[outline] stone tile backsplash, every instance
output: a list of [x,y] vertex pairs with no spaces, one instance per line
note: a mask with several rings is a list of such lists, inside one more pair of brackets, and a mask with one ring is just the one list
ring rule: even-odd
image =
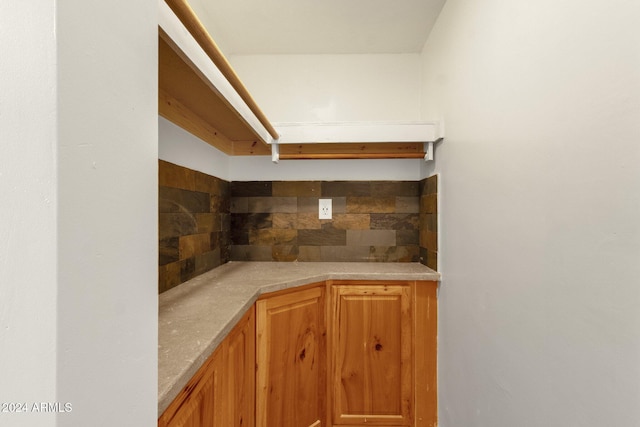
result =
[[[415,181],[293,181],[277,182],[230,182],[232,243],[231,260],[276,261],[351,261],[390,262],[419,262],[420,183]],[[318,219],[318,202],[320,198],[332,198],[332,219]]]
[[[230,182],[164,161],[159,161],[159,292],[164,291],[231,260],[238,261],[317,261],[420,262],[437,270],[437,176],[418,181],[274,181]],[[333,219],[318,219],[318,202],[320,198],[332,198]]]

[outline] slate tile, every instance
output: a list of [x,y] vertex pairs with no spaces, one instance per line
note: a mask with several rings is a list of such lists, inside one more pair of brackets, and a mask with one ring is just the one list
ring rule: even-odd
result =
[[413,245],[411,246],[380,246],[370,247],[370,261],[377,262],[418,262],[420,257],[420,251],[418,245]]
[[298,261],[303,262],[322,262],[321,246],[298,246]]
[[194,216],[188,213],[159,213],[159,238],[164,239],[170,237],[188,235],[197,233],[197,223]]
[[297,213],[297,229],[301,230],[306,229],[322,229],[321,221],[318,217],[318,214],[314,212],[315,213]]
[[321,252],[321,262],[359,262],[368,261],[370,257],[369,254],[369,246],[363,246],[355,247],[351,246],[323,246],[320,248]]
[[209,233],[221,230],[221,219],[219,214],[209,213],[203,214],[194,214],[197,226],[197,233]]
[[437,213],[437,196],[438,195],[434,194],[427,195],[421,196],[420,201],[420,213],[433,213],[433,214]]
[[181,280],[181,266],[180,262],[175,262],[160,266],[159,265],[158,274],[159,279],[158,282],[158,289],[159,293],[164,292],[182,283]]
[[272,196],[272,181],[232,181],[230,184],[230,193],[231,197],[247,197],[268,196]]
[[292,262],[298,259],[298,245],[274,245],[272,248],[272,260],[280,262]]
[[400,230],[396,231],[396,245],[401,246],[413,245],[418,246],[419,244],[419,230]]
[[297,213],[297,197],[248,197],[248,212],[255,213],[270,213],[274,212]]
[[298,244],[301,246],[337,246],[346,244],[346,230],[338,230],[336,229],[326,230],[320,229],[322,230],[298,230]]
[[247,213],[249,212],[248,203],[248,197],[232,197],[230,200],[230,213]]
[[264,246],[271,245],[269,246],[277,245],[296,244],[297,242],[298,230],[274,229],[260,229],[256,230],[249,230],[249,244],[253,245]]
[[370,228],[370,214],[334,214],[332,220],[332,226],[337,229],[352,230],[356,229],[359,230],[365,230]]
[[200,234],[195,234],[187,236],[181,236],[179,239],[179,247],[180,259],[184,259],[192,257],[201,254],[210,250],[210,233],[202,233]]
[[289,196],[298,197],[319,197],[321,193],[321,182],[317,181],[275,181],[272,185],[272,192],[274,197],[291,197]]
[[396,245],[396,232],[393,230],[346,230],[346,242],[347,246],[392,246]]
[[321,197],[357,196],[372,196],[372,190],[370,181],[326,181],[322,183],[322,190]]
[[180,267],[180,279],[181,283],[191,279],[191,278],[195,277],[195,257],[191,257],[186,259],[179,261]]
[[178,212],[201,213],[205,213],[210,211],[210,197],[208,193],[199,192],[167,187],[159,187],[159,206],[160,212]]
[[195,191],[195,184],[194,171],[163,160],[159,160],[158,167],[158,176],[159,186],[178,188],[186,190]]
[[[314,213],[317,217],[319,210],[319,197],[298,197],[298,213]],[[333,214],[342,213],[346,213],[346,197],[321,197],[324,198],[331,198],[332,202],[332,210]]]
[[380,214],[374,213],[370,215],[371,217],[371,229],[401,230],[415,230],[419,229],[420,223],[420,218],[419,214]]
[[217,250],[209,251],[195,256],[195,274],[196,276],[204,273],[220,265],[221,265],[220,258],[220,249]]
[[272,227],[275,229],[298,229],[298,214],[294,213],[275,213],[271,215],[273,219],[272,222]]
[[420,198],[417,196],[413,197],[396,197],[396,206],[395,213],[419,213],[420,209]]
[[347,213],[391,213],[395,212],[395,197],[347,197]]
[[268,213],[253,213],[249,214],[231,214],[231,229],[242,229],[246,230],[253,229],[258,229],[271,228],[273,225],[273,218],[272,214]]
[[231,248],[231,261],[272,261],[272,247],[270,246],[239,245],[232,245]]
[[179,237],[167,237],[169,238],[159,239],[159,264],[160,266],[175,262],[179,260]]
[[420,187],[418,181],[372,181],[371,184],[372,191],[371,195],[379,197],[400,196],[411,196],[415,197],[419,196]]

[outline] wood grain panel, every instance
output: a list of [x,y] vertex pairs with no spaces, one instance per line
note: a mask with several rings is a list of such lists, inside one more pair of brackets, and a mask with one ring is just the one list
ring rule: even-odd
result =
[[438,284],[435,280],[415,283],[415,295],[413,300],[415,317],[414,326],[415,330],[414,341],[415,365],[414,379],[415,383],[415,427],[434,427],[438,426],[437,401],[437,319],[438,315],[437,300],[437,290]]
[[255,308],[253,305],[226,339],[227,353],[227,368],[226,372],[228,389],[227,396],[227,406],[229,411],[227,427],[253,427],[255,423],[255,344],[256,340],[255,333]]
[[198,371],[170,405],[159,419],[158,427],[226,427],[224,404],[226,396],[226,388],[223,381],[224,361],[224,352],[219,348]]
[[323,426],[326,414],[326,363],[324,286],[304,290],[291,292],[261,300],[256,303],[257,327],[257,367],[256,427],[300,427]]
[[410,285],[361,284],[357,285],[334,285],[332,290],[331,339],[332,366],[331,371],[332,384],[330,388],[333,395],[333,423],[339,425],[411,425],[413,396],[412,331]]

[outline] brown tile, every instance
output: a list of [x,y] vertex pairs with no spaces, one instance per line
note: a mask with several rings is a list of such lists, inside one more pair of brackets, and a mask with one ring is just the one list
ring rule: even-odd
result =
[[346,242],[347,246],[396,246],[396,232],[392,230],[346,230]]
[[415,230],[419,229],[420,222],[420,218],[419,214],[381,214],[373,213],[371,216],[371,229],[401,230]]
[[299,230],[308,229],[321,229],[321,221],[318,217],[317,213],[297,213],[297,227]]
[[233,261],[272,261],[272,246],[237,245],[233,245],[230,252],[231,254],[230,259]]
[[197,226],[197,233],[209,233],[221,230],[221,219],[219,214],[216,213],[194,214]]
[[371,184],[372,191],[371,195],[377,197],[396,196],[412,196],[416,197],[420,194],[419,181],[372,181]]
[[278,197],[294,196],[295,197],[319,197],[321,193],[321,183],[318,181],[275,181],[272,185],[273,196]]
[[323,230],[298,230],[298,244],[301,246],[337,246],[346,244],[346,230],[337,230],[335,229],[327,230],[321,229]]
[[247,213],[249,212],[248,207],[248,197],[232,197],[230,200],[230,213]]
[[275,213],[271,215],[273,219],[272,224],[273,229],[298,229],[298,214],[294,213]]
[[159,238],[164,239],[170,237],[188,235],[197,233],[197,224],[195,218],[192,214],[184,213],[159,213]]
[[203,233],[201,234],[195,234],[187,236],[181,236],[179,240],[179,247],[180,259],[184,259],[192,257],[201,254],[210,250],[210,233]]
[[159,160],[159,166],[158,170],[159,174],[159,186],[170,187],[194,191],[195,187],[194,171],[190,169],[182,167],[172,163],[161,160]]
[[332,221],[332,227],[337,229],[352,230],[356,229],[359,230],[365,230],[370,228],[370,214],[334,214]]
[[180,272],[181,272],[180,266],[180,262],[175,262],[158,267],[158,273],[159,280],[158,284],[159,292],[160,293],[164,292],[180,284],[181,282]]
[[185,282],[196,276],[195,275],[195,257],[192,257],[179,261],[180,267],[180,279],[181,283]]
[[438,227],[437,226],[437,214],[420,214],[420,229],[422,229],[433,232],[437,232]]
[[274,212],[297,213],[297,199],[294,197],[248,197],[248,211],[252,213],[269,213]]
[[249,181],[245,182],[239,181],[231,181],[229,190],[231,197],[249,197],[268,196],[272,196],[272,181]]
[[437,196],[438,195],[434,194],[429,195],[421,196],[420,201],[420,213],[437,213]]
[[220,259],[220,249],[217,250],[209,251],[195,256],[195,275],[199,275],[211,270],[221,264]]
[[214,213],[218,212],[223,213],[230,213],[230,208],[231,200],[227,197],[223,197],[215,195],[210,195],[210,207],[209,212]]
[[353,247],[351,246],[324,246],[320,248],[321,250],[321,261],[326,262],[359,262],[368,261],[370,257],[369,252],[370,248],[366,246]]
[[322,262],[321,246],[298,246],[298,261],[303,262]]
[[249,242],[251,245],[266,246],[296,244],[297,240],[298,230],[275,229],[258,229],[258,230],[249,230]]
[[391,213],[395,212],[395,197],[347,197],[347,213]]
[[420,257],[419,247],[416,244],[411,246],[378,246],[370,248],[370,261],[379,262],[418,262]]
[[[298,212],[303,213],[314,213],[317,217],[319,210],[319,197],[298,197]],[[332,201],[332,210],[333,214],[342,213],[346,213],[346,197],[322,197],[325,198],[330,198]]]
[[432,232],[425,230],[420,230],[420,246],[432,251],[437,251],[438,249],[437,245],[438,235],[437,233]]
[[298,249],[297,245],[276,245],[272,247],[272,258],[274,261],[285,262],[292,262],[297,260],[298,256]]
[[395,213],[419,213],[420,209],[420,200],[418,196],[413,197],[396,197],[396,206]]
[[269,213],[251,213],[249,214],[231,214],[230,225],[231,229],[243,229],[243,230],[273,228],[273,214]]
[[322,188],[321,197],[357,196],[372,196],[372,190],[370,181],[330,181],[326,182],[322,182]]
[[179,237],[167,237],[169,238],[159,239],[159,264],[160,266],[175,262],[179,260]]
[[415,230],[400,230],[396,231],[396,245],[401,246],[412,245],[419,246],[419,230]]
[[209,212],[210,206],[210,197],[208,193],[199,192],[167,187],[159,187],[159,212],[179,212],[202,213]]

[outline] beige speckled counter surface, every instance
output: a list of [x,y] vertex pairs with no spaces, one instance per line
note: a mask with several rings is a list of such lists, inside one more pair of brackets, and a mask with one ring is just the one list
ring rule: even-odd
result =
[[326,280],[440,280],[440,274],[419,263],[334,263],[230,262],[159,295],[159,359],[158,416],[162,413],[197,370],[261,294]]

